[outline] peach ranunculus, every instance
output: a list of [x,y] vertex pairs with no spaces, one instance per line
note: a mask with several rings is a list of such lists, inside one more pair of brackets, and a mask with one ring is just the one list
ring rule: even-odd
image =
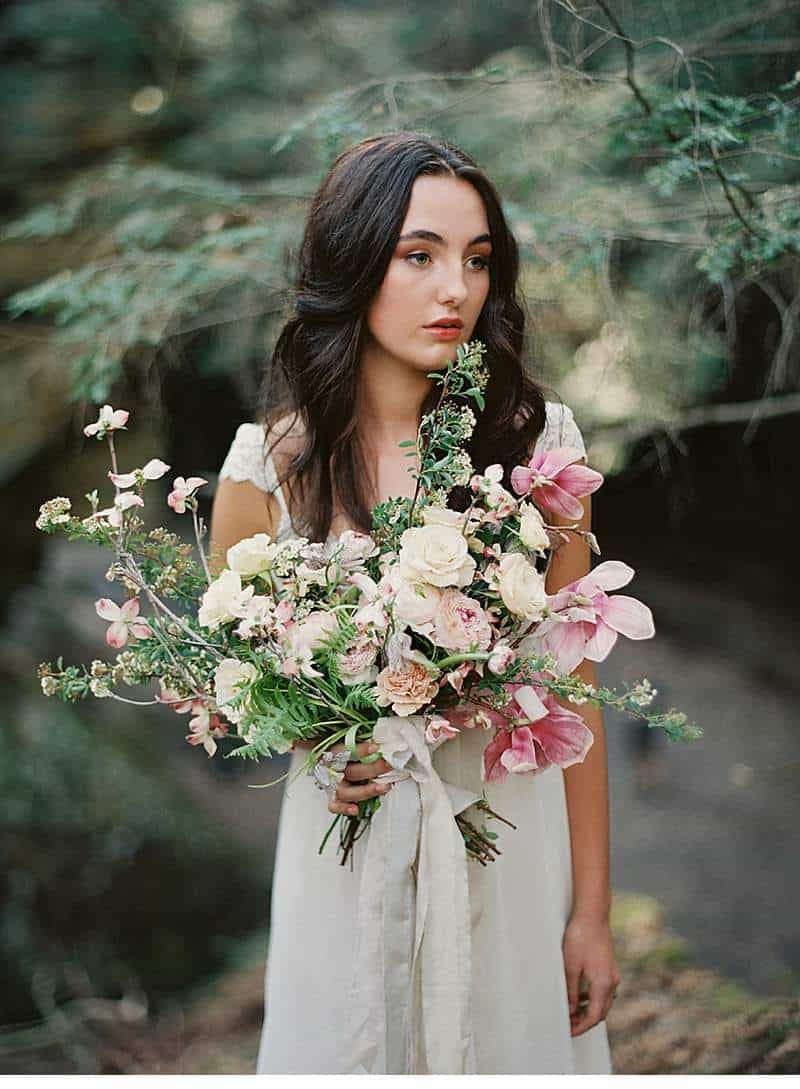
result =
[[454,588],[449,588],[441,592],[441,599],[435,615],[435,640],[438,645],[448,650],[467,651],[474,649],[485,650],[490,644],[492,637],[492,631],[487,615],[479,603]]
[[393,670],[388,667],[380,672],[376,680],[378,705],[383,707],[391,705],[391,709],[396,715],[404,717],[414,714],[431,701],[438,693],[439,685],[429,670],[420,663],[409,660],[405,660],[400,669]]
[[469,553],[466,539],[460,530],[452,526],[437,524],[429,524],[406,529],[401,536],[401,546],[398,559],[399,575],[409,583],[425,582],[441,588],[450,586],[463,587],[471,582],[476,566],[475,560]]

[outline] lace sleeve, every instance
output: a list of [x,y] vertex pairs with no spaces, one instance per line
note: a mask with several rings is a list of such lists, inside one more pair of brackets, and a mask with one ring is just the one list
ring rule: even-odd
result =
[[271,458],[265,460],[265,434],[263,426],[253,423],[243,423],[238,427],[233,441],[219,473],[219,479],[228,478],[236,482],[249,481],[265,492],[273,492],[277,482]]
[[536,445],[537,451],[544,452],[563,446],[569,446],[578,449],[582,457],[586,457],[586,449],[581,432],[575,420],[571,408],[561,403],[548,401],[545,406],[547,415],[545,427],[538,439]]

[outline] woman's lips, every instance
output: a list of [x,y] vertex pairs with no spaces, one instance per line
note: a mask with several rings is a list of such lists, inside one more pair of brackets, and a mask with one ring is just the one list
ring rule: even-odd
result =
[[424,329],[440,340],[457,340],[461,338],[463,329],[459,327],[449,326],[428,326]]

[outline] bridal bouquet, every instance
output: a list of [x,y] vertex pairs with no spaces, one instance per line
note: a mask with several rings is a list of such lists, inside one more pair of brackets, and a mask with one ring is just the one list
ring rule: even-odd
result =
[[[166,503],[177,514],[192,517],[195,546],[163,528],[147,529],[140,514],[148,483],[162,478],[171,468],[156,457],[140,468],[120,473],[114,437],[127,426],[129,413],[105,405],[85,433],[109,444],[114,499],[102,509],[97,491],[86,496],[91,511],[79,518],[66,498],[54,498],[41,507],[37,528],[97,542],[115,554],[106,578],[120,587],[119,601],[103,597],[94,604],[116,658],[84,666],[44,663],[38,669],[44,694],[72,701],[90,696],[163,704],[188,717],[187,741],[214,756],[221,741],[237,744],[225,755],[256,759],[286,752],[298,741],[316,741],[303,767],[323,789],[334,789],[360,741],[386,741],[386,716],[416,721],[429,752],[467,730],[485,730],[481,779],[488,783],[583,761],[593,738],[580,713],[565,706],[589,703],[623,709],[677,740],[697,738],[701,732],[674,708],[660,714],[649,710],[655,691],[646,679],[621,692],[588,684],[571,673],[583,658],[605,660],[620,634],[638,640],[655,634],[650,609],[632,597],[611,593],[627,585],[635,572],[621,561],[606,561],[553,596],[545,593],[545,563],[570,533],[581,534],[599,555],[596,538],[580,528],[581,497],[598,490],[603,476],[580,462],[580,451],[567,447],[537,454],[511,471],[509,492],[498,464],[476,474],[466,451],[488,379],[481,342],[463,345],[445,371],[429,376],[440,385],[438,404],[422,421],[411,454],[418,457],[416,496],[389,500],[375,507],[370,535],[348,531],[322,544],[300,537],[277,542],[262,532],[227,549],[224,570],[212,577],[203,543],[206,530],[197,512],[197,494],[205,479],[176,477]],[[336,816],[319,850],[338,823],[343,864],[382,800],[361,801],[358,816]],[[456,815],[468,854],[484,864],[497,856],[496,833]],[[158,687],[151,700],[132,700],[118,689],[143,684]],[[503,819],[482,798],[476,806],[487,818]]]

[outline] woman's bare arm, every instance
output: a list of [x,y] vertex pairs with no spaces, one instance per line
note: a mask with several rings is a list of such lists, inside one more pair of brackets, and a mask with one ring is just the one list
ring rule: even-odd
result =
[[[610,896],[608,771],[606,738],[601,709],[587,704],[577,707],[561,700],[569,710],[579,711],[594,736],[594,741],[584,761],[563,771],[571,845],[573,892],[571,914],[565,930],[563,947],[572,1036],[581,1035],[607,1016],[619,978],[609,923]],[[547,575],[546,588],[549,595],[590,571],[590,551],[582,538],[570,532],[568,542],[555,552]],[[572,672],[594,686],[598,683],[593,662],[584,659]],[[579,529],[591,529],[591,498],[585,496]],[[588,992],[580,993],[581,978],[586,982]]]
[[225,566],[227,550],[240,541],[259,533],[268,533],[273,539],[280,521],[281,512],[278,500],[272,495],[263,491],[249,481],[237,482],[224,477],[218,484],[212,507],[209,546],[209,565],[213,575],[217,575]]
[[[577,707],[562,700],[567,708],[580,713],[594,736],[594,742],[583,763],[574,765],[564,771],[572,846],[574,893],[572,910],[607,920],[610,907],[609,864],[609,812],[606,738],[601,709],[587,704]],[[586,575],[590,569],[590,550],[583,538],[569,532],[567,542],[556,551],[548,572],[546,586],[548,594],[554,594],[565,585]],[[572,672],[593,685],[597,684],[595,664],[585,660]],[[588,531],[591,527],[591,496],[582,500],[584,511],[578,527]]]

